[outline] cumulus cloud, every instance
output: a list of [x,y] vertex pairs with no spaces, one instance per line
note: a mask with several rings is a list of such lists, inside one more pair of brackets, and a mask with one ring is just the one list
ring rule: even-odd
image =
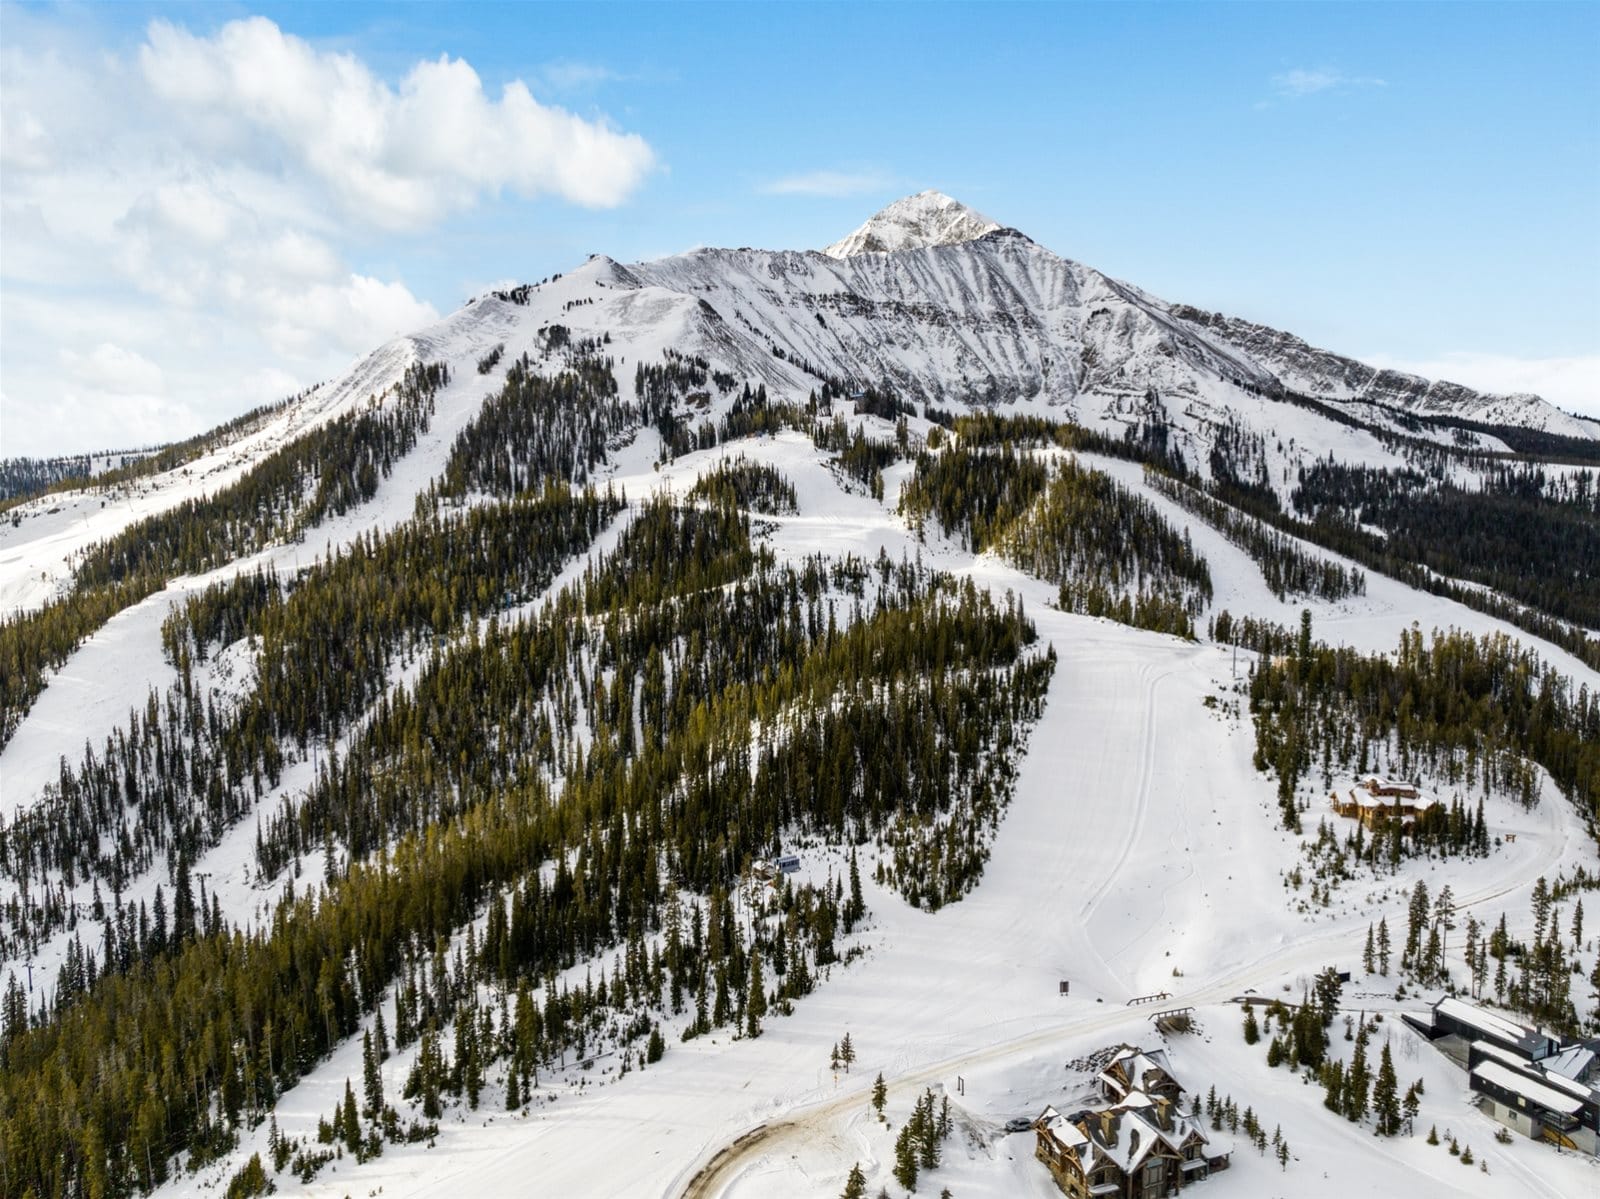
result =
[[469,63],[447,57],[420,62],[393,81],[381,77],[356,55],[323,51],[260,18],[231,22],[205,37],[160,20],[124,49],[109,47],[58,14],[8,8],[0,59],[0,221],[3,225],[0,385],[0,453],[41,454],[178,438],[330,376],[384,339],[428,325],[439,315],[388,263],[407,260],[407,238],[494,195],[542,196],[599,208],[624,201],[654,167],[654,154],[641,137],[538,101],[521,81],[490,95]]
[[761,194],[776,195],[797,195],[836,198],[844,198],[888,190],[896,186],[895,178],[884,171],[872,170],[852,172],[824,170],[790,175],[761,184],[757,189]]
[[62,349],[61,354],[63,364],[71,375],[80,383],[104,392],[121,395],[158,394],[163,390],[164,380],[160,367],[139,353],[109,342],[102,342],[87,353],[80,353],[71,349]]
[[1379,77],[1351,75],[1331,67],[1295,68],[1273,75],[1269,81],[1275,93],[1286,98],[1297,98],[1330,91],[1386,86],[1386,81]]
[[414,229],[470,204],[481,194],[507,188],[524,197],[550,194],[587,207],[612,207],[624,201],[652,167],[655,156],[643,138],[538,102],[523,82],[513,81],[492,101],[470,64],[447,56],[416,64],[396,88],[389,86],[353,55],[318,51],[263,17],[230,22],[208,38],[163,21],[153,22],[139,56],[145,81],[154,93],[189,118],[208,137],[241,150],[260,137],[324,183],[347,210],[392,228]]
[[1532,358],[1463,350],[1420,359],[1380,354],[1367,355],[1363,360],[1375,366],[1403,371],[1430,379],[1451,381],[1490,394],[1534,394],[1566,410],[1600,419],[1600,355]]

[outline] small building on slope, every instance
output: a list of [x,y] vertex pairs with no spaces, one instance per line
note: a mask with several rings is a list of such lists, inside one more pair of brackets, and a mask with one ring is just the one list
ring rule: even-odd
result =
[[1412,783],[1399,781],[1376,775],[1369,775],[1359,780],[1342,796],[1335,792],[1330,798],[1331,806],[1338,815],[1358,819],[1370,831],[1378,831],[1396,822],[1408,832],[1419,818],[1442,806],[1439,800]]

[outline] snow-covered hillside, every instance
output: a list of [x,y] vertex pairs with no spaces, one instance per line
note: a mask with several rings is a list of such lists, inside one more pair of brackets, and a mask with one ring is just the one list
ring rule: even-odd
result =
[[[1443,768],[1427,784],[1483,806],[1494,852],[1476,856],[1407,855],[1390,871],[1319,872],[1318,821],[1334,817],[1313,768],[1291,797],[1306,805],[1303,832],[1282,828],[1277,780],[1257,763],[1247,679],[1271,657],[1074,613],[1062,588],[901,509],[923,451],[962,440],[920,407],[894,420],[860,411],[850,393],[885,386],[926,406],[1069,419],[1104,433],[1158,427],[1203,479],[1220,439],[1255,438],[1269,489],[1286,496],[1297,468],[1320,462],[1404,465],[1413,439],[1459,443],[1446,429],[1405,430],[1390,408],[1512,423],[1579,438],[1600,433],[1530,398],[1496,398],[1374,373],[1271,331],[1173,306],[1056,254],[935,192],[894,204],[825,252],[710,249],[628,266],[598,255],[562,277],[478,298],[432,327],[398,339],[177,471],[27,502],[0,529],[0,612],[29,613],[68,593],[85,551],[140,519],[227,489],[304,433],[391,399],[409,367],[447,365],[426,429],[362,500],[289,540],[164,586],[109,618],[55,672],[0,753],[0,828],[54,796],[87,747],[109,746],[186,685],[162,642],[162,621],[192,597],[261,567],[298,584],[310,568],[419,524],[463,522],[507,500],[469,488],[437,500],[460,440],[517,379],[601,369],[615,403],[641,409],[584,480],[616,491],[603,528],[523,593],[479,584],[487,614],[459,621],[437,596],[363,708],[329,734],[281,735],[282,772],[255,777],[249,809],[185,863],[225,924],[266,931],[322,880],[338,887],[348,826],[320,822],[276,875],[261,867],[261,828],[298,818],[371,725],[495,631],[567,621],[553,639],[564,646],[629,619],[552,603],[582,593],[657,496],[699,512],[698,486],[734,461],[769,470],[793,491],[793,505],[743,511],[758,558],[799,571],[818,561],[836,572],[815,636],[862,621],[874,575],[902,562],[1024,611],[1039,635],[1027,654],[1054,663],[1038,718],[1012,744],[972,750],[1015,787],[1008,808],[981,832],[982,876],[959,901],[927,911],[894,883],[899,825],[852,842],[791,830],[792,886],[834,895],[859,857],[868,914],[817,967],[816,988],[751,1036],[725,1021],[695,1034],[695,1001],[638,1000],[664,1047],[647,1065],[633,1040],[540,1062],[535,1085],[511,1104],[504,1058],[491,1058],[480,1095],[447,1103],[435,1129],[359,1163],[318,1130],[364,1070],[362,1037],[401,1005],[405,971],[366,980],[354,1021],[232,1146],[188,1172],[180,1154],[160,1195],[215,1194],[278,1134],[329,1160],[273,1172],[279,1194],[417,1197],[514,1194],[832,1199],[854,1163],[893,1195],[893,1137],[926,1087],[950,1098],[958,1133],[920,1192],[994,1198],[1059,1194],[1016,1121],[1082,1094],[1085,1058],[1113,1044],[1163,1040],[1136,998],[1166,993],[1158,1008],[1192,1007],[1197,1031],[1170,1037],[1170,1054],[1197,1095],[1213,1084],[1278,1124],[1294,1151],[1286,1167],[1240,1140],[1231,1169],[1199,1185],[1198,1199],[1366,1195],[1589,1196],[1600,1178],[1595,1162],[1520,1139],[1505,1144],[1470,1101],[1465,1075],[1397,1020],[1435,997],[1361,962],[1363,937],[1378,918],[1403,931],[1412,886],[1451,887],[1455,911],[1529,939],[1534,882],[1597,870],[1593,828],[1538,766],[1528,807],[1502,781],[1464,782]],[[1107,476],[1170,527],[1210,572],[1196,631],[1221,612],[1293,629],[1306,613],[1317,638],[1364,653],[1389,653],[1416,629],[1511,637],[1593,695],[1600,673],[1563,647],[1485,612],[1372,572],[1340,599],[1274,592],[1257,560],[1102,441],[1103,453],[1026,443],[1018,459],[1050,467],[1069,460]],[[1315,1079],[1272,1067],[1239,1037],[1239,997],[1296,998],[1329,965],[1352,971],[1341,1013],[1379,1015],[1404,1081],[1425,1080],[1416,1136],[1383,1138],[1324,1109]],[[71,954],[109,941],[100,879],[52,866],[39,877],[0,880],[0,911],[50,907],[58,924],[0,963],[0,976],[31,968],[41,1006]],[[551,688],[566,756],[544,776],[496,776],[494,787],[549,785],[553,804],[598,746],[584,703],[621,696],[621,739],[649,740],[651,707],[621,685],[641,665],[596,653]],[[194,668],[193,724],[169,746],[179,790],[212,788],[185,753],[259,687],[260,636],[231,634]],[[651,926],[533,979],[534,1000],[608,980],[665,949],[668,931]],[[471,689],[421,715],[362,784],[367,801],[446,723],[478,720]],[[488,937],[498,890],[419,954],[438,980]],[[826,386],[844,438],[885,453],[879,477],[863,484],[803,406]],[[161,911],[179,867],[166,851],[116,881],[115,903]],[[560,851],[522,865],[552,890],[572,848],[643,835],[621,819],[568,832]],[[700,372],[658,417],[646,417],[635,371],[691,360]],[[724,922],[741,935],[772,918],[773,897],[740,862]],[[412,1121],[420,1105],[405,1089],[425,1050],[397,1041],[377,1086]],[[798,417],[696,441],[760,391]],[[485,975],[460,983],[506,1040],[516,997]],[[482,733],[483,755],[543,717],[537,698]],[[428,761],[429,803],[447,807],[462,756]],[[1480,1170],[1422,1142],[1429,1124],[1470,1144]],[[1284,388],[1348,405],[1348,420],[1282,398]],[[1355,574],[1356,564],[1305,540],[1295,552]],[[858,1057],[849,1071],[830,1069],[830,1048],[848,1033]],[[656,688],[671,674],[671,646],[651,646]],[[1592,931],[1570,950],[1584,974],[1596,963]],[[449,1047],[459,1008],[441,1002],[436,1031]],[[887,1085],[887,1125],[868,1106],[880,1071]],[[1468,969],[1455,939],[1440,953],[1456,979]],[[525,448],[503,434],[489,452],[511,461]],[[691,429],[686,448],[668,450],[673,422]],[[716,579],[701,590],[736,592],[749,580]],[[854,571],[869,581],[854,597],[838,579]]]
[[379,348],[242,436],[173,472],[117,488],[57,494],[20,506],[0,530],[0,611],[30,610],[60,591],[73,553],[147,515],[225,486],[292,438],[385,393],[414,361],[455,361],[462,403],[473,395],[466,363],[498,342],[514,354],[533,345],[539,328],[562,323],[581,335],[610,335],[627,387],[632,364],[657,358],[667,347],[706,358],[743,379],[763,382],[779,396],[802,398],[825,376],[850,387],[891,386],[907,397],[956,411],[975,405],[1034,411],[1118,434],[1150,422],[1168,427],[1173,444],[1202,472],[1220,430],[1232,424],[1265,438],[1267,474],[1276,481],[1329,454],[1340,462],[1398,465],[1405,457],[1378,437],[1273,398],[1283,387],[1335,401],[1351,401],[1351,419],[1375,431],[1502,450],[1494,438],[1437,428],[1405,429],[1382,406],[1542,429],[1570,437],[1600,438],[1600,427],[1532,397],[1495,397],[1374,368],[1309,347],[1290,335],[1166,302],[1057,254],[936,192],[924,192],[891,205],[826,252],[704,249],[630,266],[599,256],[553,281],[519,290],[520,304],[483,296],[433,326]]
[[1172,309],[1175,315],[1244,352],[1273,372],[1285,386],[1321,399],[1377,403],[1423,415],[1462,419],[1481,423],[1520,426],[1568,437],[1593,439],[1600,436],[1600,422],[1568,413],[1533,394],[1498,395],[1481,393],[1451,381],[1434,381],[1391,369],[1374,368],[1353,359],[1312,347],[1294,335],[1239,319],[1180,305]]

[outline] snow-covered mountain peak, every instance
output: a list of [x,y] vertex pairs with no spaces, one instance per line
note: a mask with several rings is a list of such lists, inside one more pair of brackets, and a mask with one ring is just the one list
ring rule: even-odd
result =
[[841,259],[864,253],[886,253],[969,242],[1001,228],[996,222],[937,190],[927,190],[891,203],[845,238],[827,247],[822,253]]

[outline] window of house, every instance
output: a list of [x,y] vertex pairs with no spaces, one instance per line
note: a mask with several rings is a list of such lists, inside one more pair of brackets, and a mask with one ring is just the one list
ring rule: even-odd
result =
[[1166,1189],[1166,1172],[1164,1163],[1155,1162],[1146,1166],[1142,1175],[1142,1193],[1143,1199],[1161,1199]]

